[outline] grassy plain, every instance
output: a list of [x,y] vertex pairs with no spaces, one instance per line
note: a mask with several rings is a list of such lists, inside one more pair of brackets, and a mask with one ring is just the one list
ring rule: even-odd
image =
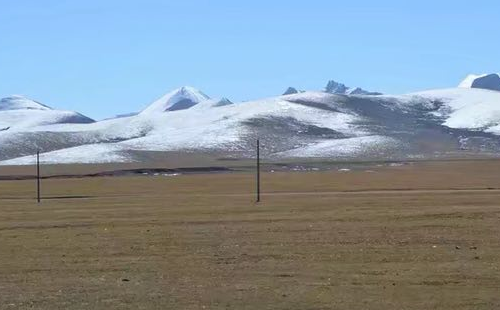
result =
[[38,206],[34,199],[34,180],[0,181],[0,309],[493,309],[500,308],[500,160],[465,160],[455,161],[423,162],[394,167],[375,165],[343,172],[335,171],[262,173],[262,203],[254,203],[254,175],[248,172],[175,176],[143,176],[47,179],[42,182],[44,200]]

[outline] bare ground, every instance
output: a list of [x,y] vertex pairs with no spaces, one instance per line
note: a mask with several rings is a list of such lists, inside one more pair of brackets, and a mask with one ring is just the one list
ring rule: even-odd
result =
[[110,177],[43,180],[44,201],[38,206],[34,200],[34,184],[32,180],[0,182],[0,308],[5,309],[494,309],[500,306],[500,160],[424,162],[395,167],[377,166],[343,172],[263,173],[263,202],[254,204],[254,176],[247,172],[169,177],[161,176]]

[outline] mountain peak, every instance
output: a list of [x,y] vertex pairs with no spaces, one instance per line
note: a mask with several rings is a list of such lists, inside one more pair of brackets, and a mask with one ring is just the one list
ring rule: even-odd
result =
[[330,80],[325,88],[325,90],[327,93],[338,94],[345,94],[348,89],[345,84],[337,82],[333,80]]
[[460,88],[473,88],[486,89],[491,90],[500,91],[500,78],[499,74],[493,73],[495,74],[488,74],[476,75],[472,74],[467,76],[459,85]]
[[283,96],[287,95],[298,94],[299,92],[296,88],[292,87],[288,87],[286,91],[283,94]]
[[209,99],[201,102],[194,106],[193,109],[197,109],[199,108],[203,109],[221,107],[230,105],[234,104],[232,101],[225,97],[223,97],[219,99]]
[[325,88],[325,92],[333,94],[354,95],[381,95],[381,93],[368,91],[358,87],[353,88],[349,87],[342,83],[337,82],[333,80],[330,80]]
[[199,103],[210,99],[210,97],[193,87],[188,86],[184,86],[165,95],[159,99],[154,102],[149,106],[141,112],[141,114],[160,113],[171,111],[175,111],[180,110],[187,109]]
[[19,95],[14,95],[0,99],[0,111],[11,110],[51,110],[51,108],[38,102]]
[[201,94],[203,93],[199,90],[191,86],[183,86],[175,90],[174,91],[186,94],[201,93]]
[[232,101],[225,97],[222,97],[221,99],[217,101],[214,105],[214,107],[218,107],[223,106],[235,104]]

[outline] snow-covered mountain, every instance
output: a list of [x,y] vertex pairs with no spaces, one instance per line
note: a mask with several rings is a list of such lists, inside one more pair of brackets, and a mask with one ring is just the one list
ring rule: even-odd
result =
[[22,96],[16,95],[0,99],[0,111],[11,110],[51,110],[51,108],[33,100],[28,99]]
[[500,91],[500,78],[499,74],[493,74],[470,75],[465,78],[459,85],[459,87],[464,88],[473,88],[486,89],[491,90]]
[[90,123],[94,122],[93,120],[76,112],[56,110],[33,100],[20,96],[13,96],[0,99],[0,131],[17,131],[31,128],[37,126],[64,123]]
[[173,91],[165,95],[150,105],[140,113],[143,114],[150,114],[187,109],[199,103],[210,99],[209,97],[200,91],[192,87],[185,86]]
[[[254,154],[255,139],[259,138],[263,144],[262,155],[275,158],[292,157],[317,157],[359,159],[421,158],[478,154],[496,155],[500,153],[500,92],[474,88],[458,88],[435,90],[396,96],[384,95],[350,94],[340,83],[329,83],[331,92],[319,91],[301,92],[247,102],[233,103],[227,99],[211,99],[203,93],[191,87],[184,87],[169,93],[153,103],[139,114],[87,124],[83,121],[72,123],[58,121],[46,123],[36,121],[20,130],[0,130],[0,164],[31,164],[37,148],[43,150],[42,161],[54,163],[95,162],[120,162],[145,160],[148,151],[207,152],[221,156],[248,157]],[[10,117],[1,114],[9,111],[0,111],[0,121],[13,123]],[[9,105],[33,108],[33,102],[25,105]],[[33,110],[49,113],[54,110]],[[333,94],[335,88],[341,94]],[[20,109],[24,112],[32,110]]]

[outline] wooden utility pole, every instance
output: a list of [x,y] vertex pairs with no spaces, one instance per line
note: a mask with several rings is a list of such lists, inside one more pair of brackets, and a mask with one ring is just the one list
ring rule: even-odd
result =
[[258,138],[257,141],[257,156],[256,171],[257,193],[257,197],[256,202],[260,202],[260,142]]
[[41,201],[41,197],[40,180],[40,154],[38,150],[37,152],[36,158],[37,172],[37,202],[40,203]]

